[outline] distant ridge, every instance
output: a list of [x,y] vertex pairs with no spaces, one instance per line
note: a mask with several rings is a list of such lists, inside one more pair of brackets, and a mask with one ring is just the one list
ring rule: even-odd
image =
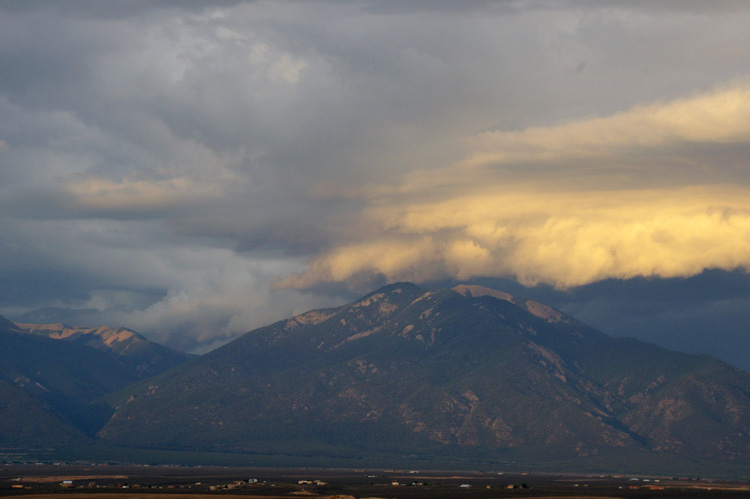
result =
[[121,358],[121,360],[134,368],[140,377],[146,377],[162,372],[183,362],[193,356],[169,348],[149,340],[140,334],[127,328],[112,328],[107,326],[93,327],[72,327],[61,323],[39,324],[13,323],[17,328],[26,333],[83,345],[99,350],[113,353]]
[[21,332],[20,328],[14,323],[4,317],[0,314],[0,331],[6,331]]
[[59,324],[43,325],[15,324],[0,315],[0,430],[0,453],[10,447],[31,448],[90,443],[90,438],[106,420],[109,414],[93,403],[95,399],[151,375],[162,372],[187,360],[190,356],[153,343],[136,333],[125,329],[99,328],[73,328]]

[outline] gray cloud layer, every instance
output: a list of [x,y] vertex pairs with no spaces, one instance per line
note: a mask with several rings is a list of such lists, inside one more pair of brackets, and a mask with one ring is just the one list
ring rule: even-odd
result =
[[[128,2],[4,3],[0,7],[0,277],[3,289],[1,314],[100,321],[132,327],[177,347],[203,350],[234,335],[308,307],[332,304],[384,280],[507,277],[565,287],[639,276],[684,277],[712,268],[748,267],[747,191],[748,112],[748,10],[746,2],[661,2],[656,10],[650,2],[288,2]],[[620,235],[645,223],[651,261]],[[617,262],[604,258],[591,269],[591,253],[618,251]],[[672,260],[686,265],[667,272],[663,267]],[[658,234],[671,238],[672,244],[659,244]],[[549,254],[530,254],[548,244]]]

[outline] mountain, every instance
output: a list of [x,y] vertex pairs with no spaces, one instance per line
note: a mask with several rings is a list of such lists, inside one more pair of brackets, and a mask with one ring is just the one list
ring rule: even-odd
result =
[[103,328],[89,331],[61,326],[56,333],[50,325],[34,326],[14,323],[0,316],[0,421],[0,448],[19,445],[32,446],[43,443],[54,446],[60,443],[83,441],[86,434],[93,435],[108,417],[108,413],[92,402],[101,396],[129,385],[152,373],[161,372],[188,358],[187,354],[181,354],[152,343],[133,332]]
[[134,370],[139,378],[151,376],[162,372],[179,364],[193,356],[180,352],[151,341],[134,331],[124,328],[113,328],[106,326],[92,328],[78,327],[71,327],[60,323],[46,324],[36,324],[14,323],[17,328],[26,333],[78,344],[102,351],[113,353],[118,356],[119,361],[125,364]]
[[91,441],[89,437],[66,421],[55,415],[53,409],[37,399],[29,395],[9,381],[4,379],[0,379],[0,453],[7,453],[17,451],[27,452],[32,449],[66,446],[78,443]]
[[544,304],[473,285],[429,291],[407,282],[382,288],[350,304],[336,308],[316,310],[255,330],[200,358],[104,398],[114,413],[97,435],[102,442],[130,447],[246,453],[349,457],[396,456],[431,462],[541,463],[574,459],[602,459],[636,468],[641,462],[719,462],[750,466],[750,374],[709,357],[673,352],[632,339],[614,339]]

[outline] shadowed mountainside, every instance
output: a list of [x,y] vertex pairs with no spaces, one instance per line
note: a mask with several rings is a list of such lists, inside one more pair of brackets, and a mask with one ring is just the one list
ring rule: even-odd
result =
[[85,441],[84,434],[93,435],[106,420],[108,413],[100,406],[90,404],[98,397],[127,386],[151,374],[156,374],[187,360],[189,356],[154,343],[131,331],[100,328],[93,330],[64,327],[62,335],[48,325],[35,326],[14,323],[0,316],[0,390],[4,394],[0,399],[0,447],[32,445],[53,446],[62,442]]

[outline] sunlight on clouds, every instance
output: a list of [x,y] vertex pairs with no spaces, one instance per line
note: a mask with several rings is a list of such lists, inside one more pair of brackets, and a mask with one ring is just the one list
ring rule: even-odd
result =
[[683,142],[701,142],[724,143],[750,140],[750,85],[737,83],[708,93],[662,103],[641,106],[607,117],[578,121],[552,127],[533,127],[521,131],[503,132],[499,131],[483,133],[466,140],[471,155],[461,165],[466,166],[478,166],[495,163],[543,161],[611,154],[623,149],[664,147]]
[[134,208],[150,208],[167,206],[189,201],[193,201],[197,198],[220,195],[221,192],[216,184],[199,184],[187,177],[178,177],[165,180],[133,180],[125,179],[118,181],[113,181],[104,179],[90,178],[77,183],[71,183],[66,186],[66,191],[71,197],[75,205],[84,209],[119,210]]
[[546,193],[533,192],[462,198],[429,204],[382,208],[369,213],[371,226],[378,237],[368,242],[338,248],[312,260],[307,271],[279,282],[280,287],[305,288],[325,281],[343,281],[364,273],[381,274],[390,281],[409,279],[424,280],[447,277],[466,279],[480,276],[515,277],[527,285],[546,283],[562,288],[581,285],[604,279],[643,276],[675,277],[695,275],[708,268],[750,268],[750,191],[731,187],[630,192]]
[[[739,181],[707,184],[701,170],[721,171],[723,165],[746,163],[733,148],[716,146],[750,144],[750,87],[737,83],[710,92],[667,102],[639,106],[615,115],[545,128],[530,128],[522,131],[482,133],[470,141],[466,159],[449,167],[412,173],[401,186],[374,188],[371,204],[362,212],[358,244],[343,244],[313,258],[306,271],[279,281],[280,287],[307,288],[323,282],[355,280],[368,275],[394,280],[467,279],[483,276],[512,277],[527,285],[546,283],[563,289],[605,279],[644,276],[674,277],[695,275],[706,269],[750,269],[750,188]],[[711,164],[677,170],[675,165],[695,165],[692,156],[704,147]],[[485,166],[504,165],[528,165],[520,176]],[[563,173],[559,175],[549,168],[532,168],[549,160]],[[655,177],[663,181],[659,188],[649,185]]]
[[324,257],[311,261],[309,272],[297,274],[279,283],[277,287],[306,288],[320,281],[327,282],[336,282],[345,281],[362,273],[373,272],[388,275],[398,275],[405,279],[417,281],[429,279],[433,271],[430,264],[438,259],[439,251],[434,247],[435,239],[415,237],[401,240],[391,238],[347,245],[337,248]]
[[[742,165],[740,173],[731,174],[725,171],[738,163],[745,164],[745,152],[732,152],[732,146],[750,146],[750,82],[745,78],[690,97],[642,105],[608,116],[576,121],[549,127],[532,127],[521,130],[484,132],[464,139],[465,157],[454,164],[433,169],[415,171],[407,175],[398,186],[372,191],[383,200],[394,194],[429,196],[441,189],[445,191],[444,196],[454,196],[456,192],[475,193],[493,189],[508,192],[513,184],[522,190],[551,188],[556,189],[612,189],[656,184],[689,186],[705,182],[705,173],[726,174],[722,181],[748,181]],[[701,164],[695,153],[708,150]],[[702,180],[692,179],[702,175]]]

